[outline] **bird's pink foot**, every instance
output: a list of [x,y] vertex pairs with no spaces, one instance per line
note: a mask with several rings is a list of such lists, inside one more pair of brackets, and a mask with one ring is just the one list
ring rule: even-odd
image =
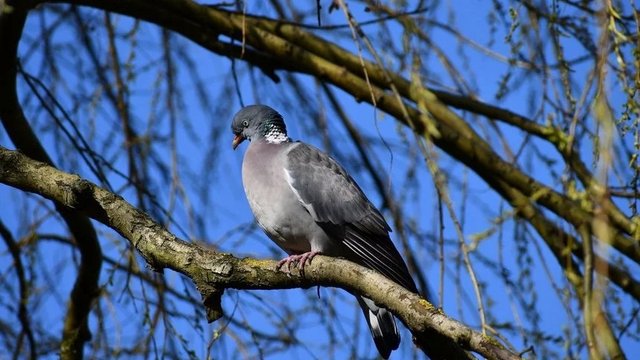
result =
[[321,252],[315,251],[311,251],[301,254],[291,255],[279,261],[275,269],[280,269],[286,265],[286,269],[284,270],[287,274],[291,272],[291,268],[292,262],[295,266],[297,265],[301,273],[304,277],[304,267],[308,264],[310,264],[313,258]]

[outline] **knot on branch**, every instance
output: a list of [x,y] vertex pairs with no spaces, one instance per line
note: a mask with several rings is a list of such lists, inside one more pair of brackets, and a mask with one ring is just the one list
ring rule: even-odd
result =
[[93,187],[91,183],[81,178],[77,175],[73,175],[74,179],[70,184],[67,179],[58,181],[57,182],[61,189],[66,189],[62,193],[64,200],[63,202],[67,208],[75,209],[77,210],[87,208],[89,203],[93,200]]
[[218,288],[213,288],[208,285],[203,287],[196,285],[201,294],[203,299],[203,304],[206,311],[207,321],[211,323],[219,319],[223,316],[223,312],[221,302],[222,296],[225,290]]
[[141,251],[136,245],[136,249],[137,249],[139,254],[144,258],[146,265],[147,268],[152,271],[161,274],[165,273],[164,272],[164,268],[165,266],[160,264],[160,262],[156,260],[153,256],[153,254],[148,254],[147,252]]

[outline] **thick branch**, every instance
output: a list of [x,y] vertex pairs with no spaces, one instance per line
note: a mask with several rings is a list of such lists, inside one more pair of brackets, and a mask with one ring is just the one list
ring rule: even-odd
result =
[[507,350],[495,340],[483,335],[448,317],[419,296],[410,292],[375,272],[345,260],[319,256],[306,268],[304,277],[298,274],[291,276],[275,269],[275,262],[247,258],[239,259],[230,255],[207,250],[177,238],[151,219],[148,215],[136,209],[120,197],[74,175],[68,174],[16,152],[0,147],[0,182],[22,190],[39,194],[68,208],[83,212],[113,229],[130,241],[151,266],[157,270],[167,268],[181,273],[192,279],[201,292],[215,319],[220,316],[219,301],[223,290],[227,288],[244,289],[284,289],[317,285],[339,287],[351,292],[363,294],[393,311],[407,326],[418,339],[426,337],[434,330],[450,339],[463,348],[477,353],[489,359],[518,359],[517,355]]

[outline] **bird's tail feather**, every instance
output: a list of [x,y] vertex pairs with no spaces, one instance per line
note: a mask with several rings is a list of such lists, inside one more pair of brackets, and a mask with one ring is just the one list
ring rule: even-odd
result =
[[376,346],[380,354],[384,359],[388,359],[392,350],[398,349],[400,342],[400,336],[393,315],[387,309],[379,307],[371,300],[363,297],[358,296],[357,299],[362,309]]

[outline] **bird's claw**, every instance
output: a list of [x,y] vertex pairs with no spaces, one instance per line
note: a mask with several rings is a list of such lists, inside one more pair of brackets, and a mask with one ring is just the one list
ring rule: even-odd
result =
[[301,275],[305,276],[304,275],[304,268],[307,264],[311,264],[312,259],[320,253],[317,251],[311,251],[301,254],[291,255],[279,261],[276,267],[277,270],[280,270],[286,264],[286,269],[282,270],[289,275],[291,272],[291,265],[292,263],[299,268]]

